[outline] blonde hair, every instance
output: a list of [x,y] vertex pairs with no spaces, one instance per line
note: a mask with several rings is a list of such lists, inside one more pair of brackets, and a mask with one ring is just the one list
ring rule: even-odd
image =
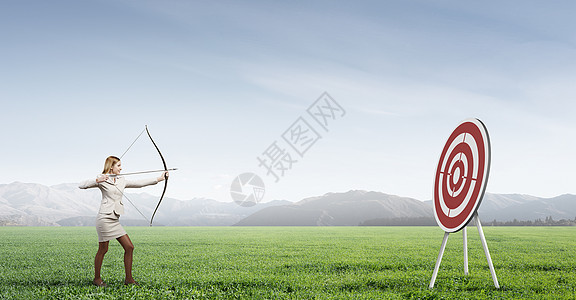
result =
[[102,174],[106,174],[110,172],[115,164],[119,162],[120,160],[118,157],[114,156],[108,156],[105,162],[104,168],[102,172]]

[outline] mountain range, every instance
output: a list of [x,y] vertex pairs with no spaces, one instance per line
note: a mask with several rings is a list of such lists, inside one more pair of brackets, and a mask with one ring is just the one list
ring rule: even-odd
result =
[[[78,184],[64,184],[49,186],[39,184],[14,182],[10,184],[0,184],[0,225],[61,226],[93,226],[99,207],[102,195],[98,189],[90,189],[82,190],[78,188]],[[254,212],[269,206],[285,205],[292,202],[286,201],[274,201],[263,203],[250,207],[239,206],[232,202],[221,202],[211,199],[197,198],[184,201],[165,196],[154,218],[154,225],[167,226],[224,226],[233,225]],[[159,197],[144,193],[124,193],[129,200],[124,199],[125,213],[120,219],[123,225],[148,226],[150,218],[158,202]],[[136,209],[129,201],[138,207]],[[142,217],[138,210],[144,215]]]
[[[432,201],[424,201],[372,191],[353,190],[341,193],[329,193],[295,202],[277,200],[246,207],[240,206],[232,202],[222,202],[210,199],[196,198],[189,200],[181,200],[165,197],[154,219],[154,225],[173,226],[278,226],[346,226],[369,225],[435,225],[432,206]],[[39,184],[14,182],[9,184],[0,184],[0,225],[47,226],[93,226],[101,198],[100,191],[96,189],[80,190],[76,184],[64,184],[49,186]],[[567,194],[552,198],[542,198],[533,196],[516,194],[494,194],[486,193],[478,211],[482,222],[544,219],[551,216],[554,220],[565,219],[574,219],[576,215],[576,195]],[[158,197],[145,193],[126,194],[127,198],[138,206],[144,217],[131,205],[124,200],[126,214],[122,216],[121,221],[124,225],[148,225],[148,221],[158,201]]]

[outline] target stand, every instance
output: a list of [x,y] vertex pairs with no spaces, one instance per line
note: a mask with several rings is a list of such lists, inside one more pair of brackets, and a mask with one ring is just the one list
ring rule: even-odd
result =
[[488,133],[483,123],[477,119],[468,119],[461,122],[450,136],[444,147],[437,167],[434,185],[434,213],[437,223],[445,232],[442,244],[429,287],[433,289],[448,238],[449,234],[463,230],[464,272],[468,276],[467,225],[473,218],[476,223],[495,287],[499,288],[498,282],[477,211],[485,191],[489,173],[491,149]]
[[[478,215],[476,214],[474,218],[476,222],[476,224],[484,251],[495,287],[498,289],[500,288],[488,247]],[[433,288],[435,283],[438,272],[445,249],[450,232],[445,232],[440,251],[439,255],[437,259],[435,267],[429,287],[431,289]],[[465,226],[462,230],[463,234],[464,272],[465,276],[469,274],[468,265],[468,258],[467,235],[467,229]]]

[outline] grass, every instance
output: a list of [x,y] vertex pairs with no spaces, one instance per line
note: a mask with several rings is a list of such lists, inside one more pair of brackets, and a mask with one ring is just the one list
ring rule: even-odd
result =
[[474,227],[469,228],[469,276],[463,274],[462,233],[451,233],[434,290],[428,288],[444,232],[436,227],[131,227],[126,228],[135,246],[134,275],[140,286],[124,286],[123,252],[119,243],[112,241],[103,266],[103,277],[110,287],[98,288],[91,285],[94,255],[97,249],[97,236],[93,227],[0,227],[0,299],[294,299],[492,299],[496,298],[531,299],[576,299],[576,227],[484,227],[485,233],[501,288],[495,290],[477,232]]

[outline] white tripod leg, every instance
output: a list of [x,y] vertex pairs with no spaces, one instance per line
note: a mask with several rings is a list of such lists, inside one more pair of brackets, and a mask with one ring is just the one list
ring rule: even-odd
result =
[[463,229],[463,245],[464,263],[464,274],[467,276],[469,274],[468,265],[468,260],[467,241],[467,228],[466,225]]
[[498,289],[500,288],[499,286],[497,277],[494,268],[488,248],[482,228],[478,214],[476,214],[475,219],[476,217],[476,222],[480,237],[489,266],[489,267],[495,287]]
[[435,267],[432,277],[429,287],[431,290],[434,286],[435,282],[439,268],[443,255],[447,242],[449,234],[450,233],[446,232],[445,233],[441,247],[437,261]]

